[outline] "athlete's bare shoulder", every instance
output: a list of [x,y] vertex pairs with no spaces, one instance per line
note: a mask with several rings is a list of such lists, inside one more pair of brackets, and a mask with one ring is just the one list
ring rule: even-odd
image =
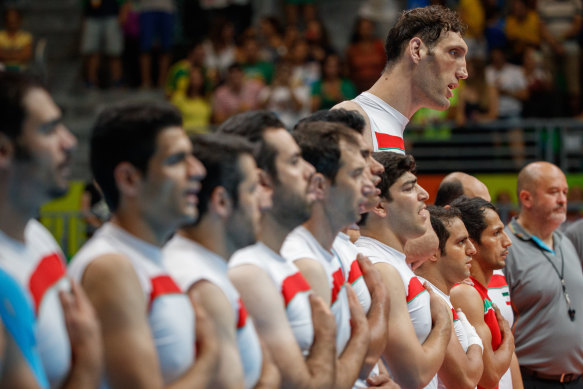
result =
[[371,140],[371,128],[369,118],[367,114],[361,106],[361,105],[356,102],[352,100],[346,100],[339,103],[331,109],[342,109],[356,111],[362,115],[365,121],[365,126],[363,135],[366,142],[372,147]]

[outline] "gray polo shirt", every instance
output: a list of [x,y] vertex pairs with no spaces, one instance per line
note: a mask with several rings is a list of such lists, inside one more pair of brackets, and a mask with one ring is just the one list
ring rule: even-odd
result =
[[583,219],[581,219],[572,223],[565,231],[565,235],[570,239],[574,246],[579,256],[583,268]]
[[[571,242],[559,231],[553,232],[554,252],[544,248],[513,219],[505,229],[512,242],[506,262],[505,273],[510,290],[511,299],[515,314],[515,324],[514,331],[516,351],[520,365],[530,368],[541,373],[555,375],[575,373],[583,374],[583,273],[578,256]],[[560,274],[562,258],[564,259],[564,277],[568,294],[571,298],[572,308],[576,310],[575,321],[571,321],[568,314],[568,307],[563,294],[560,279],[548,260],[553,261]]]

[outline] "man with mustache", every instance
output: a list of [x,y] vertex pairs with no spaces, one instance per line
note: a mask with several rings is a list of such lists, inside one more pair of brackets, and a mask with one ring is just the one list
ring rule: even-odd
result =
[[473,255],[470,279],[474,285],[459,284],[451,289],[451,301],[455,309],[461,308],[482,339],[484,349],[482,356],[484,371],[478,383],[478,388],[497,388],[501,378],[509,368],[514,350],[514,340],[507,321],[503,318],[498,309],[492,303],[488,295],[487,286],[492,276],[494,270],[503,268],[511,241],[504,231],[504,226],[499,217],[494,206],[489,202],[479,197],[469,198],[462,196],[451,203],[452,207],[458,208],[461,212],[461,218],[469,234],[470,239],[477,252]]
[[563,387],[582,387],[581,378],[583,371],[583,338],[580,333],[583,326],[583,276],[580,262],[575,249],[569,239],[557,229],[566,219],[568,185],[564,174],[558,167],[550,163],[539,161],[527,165],[518,173],[517,192],[520,204],[520,214],[507,225],[506,230],[512,241],[505,268],[506,278],[508,282],[515,316],[514,330],[518,360],[520,365],[525,388],[533,388],[543,384],[548,388]]
[[377,152],[372,155],[384,168],[379,185],[381,199],[361,220],[361,237],[355,242],[360,252],[369,258],[380,273],[384,285],[388,288],[391,300],[388,319],[389,326],[387,343],[382,355],[395,381],[403,387],[410,388],[430,387],[437,388],[437,372],[443,362],[447,345],[451,335],[451,320],[445,305],[438,296],[424,288],[411,269],[411,264],[406,261],[404,248],[407,241],[420,236],[426,232],[426,221],[429,216],[425,206],[428,194],[417,182],[415,174],[415,162],[412,156],[393,153]]
[[[38,386],[46,386],[46,380],[51,388],[95,388],[101,369],[102,354],[100,345],[99,328],[95,315],[81,288],[66,277],[66,260],[58,244],[47,229],[34,219],[43,203],[64,195],[68,189],[71,170],[71,155],[76,145],[76,139],[63,123],[61,112],[47,91],[35,80],[19,73],[0,72],[0,268],[24,290],[27,302],[31,303],[37,327],[28,333],[30,321],[25,325],[19,324],[21,334],[31,335],[32,339],[9,333],[14,328],[4,321],[7,330],[6,337],[8,343],[16,343],[22,354],[29,362],[29,367],[36,372]],[[9,364],[12,358],[6,354],[4,377],[11,380],[0,382],[2,387],[20,387],[27,375],[14,376],[26,370]],[[21,321],[29,308],[20,304],[10,308],[10,302],[3,299],[2,307]],[[35,343],[33,352],[38,352],[44,373],[39,373],[38,364],[32,363],[33,359],[22,340]]]

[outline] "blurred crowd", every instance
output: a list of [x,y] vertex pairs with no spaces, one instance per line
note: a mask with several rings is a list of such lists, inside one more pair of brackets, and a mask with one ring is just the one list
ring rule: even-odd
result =
[[[258,23],[252,23],[254,11],[249,1],[205,0],[177,3],[173,0],[83,0],[84,19],[80,50],[84,58],[84,78],[87,88],[124,87],[163,90],[168,99],[182,111],[187,129],[194,133],[205,132],[237,113],[260,108],[274,111],[288,127],[317,109],[327,109],[368,89],[378,78],[385,66],[384,38],[378,33],[386,29],[370,18],[371,11],[356,13],[348,45],[340,49],[334,46],[315,0],[283,0],[282,15],[257,18]],[[469,47],[467,58],[470,77],[457,88],[450,110],[441,112],[424,109],[418,112],[411,122],[424,125],[429,122],[450,121],[460,126],[497,120],[512,120],[531,117],[583,117],[581,101],[581,83],[582,9],[581,0],[440,0],[409,0],[405,2],[384,0],[398,9],[441,4],[457,10],[468,27],[465,39]],[[6,9],[4,29],[0,34],[0,62],[8,69],[24,68],[32,58],[33,37],[22,30],[19,11]],[[381,7],[380,2],[367,1],[361,9]],[[179,29],[187,44],[172,41]]]

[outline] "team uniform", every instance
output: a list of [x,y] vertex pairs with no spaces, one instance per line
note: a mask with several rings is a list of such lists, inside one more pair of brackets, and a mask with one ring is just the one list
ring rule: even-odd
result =
[[[423,344],[431,331],[432,327],[432,322],[430,306],[430,297],[427,291],[406,262],[406,258],[404,254],[386,245],[379,241],[369,237],[362,236],[356,241],[356,245],[361,253],[367,256],[373,264],[380,263],[385,263],[394,267],[398,272],[403,282],[409,315],[419,342]],[[436,389],[438,384],[437,373],[426,387],[427,388]]]
[[[365,313],[369,314],[371,303],[371,296],[361,271],[360,265],[357,260],[357,256],[360,252],[356,246],[350,240],[350,236],[340,231],[333,243],[332,249],[333,253],[337,255],[341,262],[342,267],[345,279],[350,283]],[[369,377],[379,375],[379,370],[376,364],[371,371]],[[365,381],[359,379],[354,387],[366,387]]]
[[308,283],[293,262],[284,258],[260,242],[235,252],[229,261],[229,268],[245,265],[253,265],[266,272],[273,282],[276,288],[281,294],[287,318],[295,338],[303,354],[308,355],[313,342],[314,335],[309,296],[311,289]]
[[59,387],[63,384],[71,368],[71,348],[65,324],[62,308],[58,295],[58,290],[70,290],[70,285],[66,277],[66,270],[64,257],[60,248],[50,233],[36,220],[30,219],[25,229],[25,243],[17,242],[0,232],[0,267],[17,280],[21,287],[27,291],[37,319],[37,334],[38,349],[44,370],[51,388]]
[[260,377],[262,365],[262,355],[259,339],[252,321],[248,319],[246,309],[236,289],[227,276],[227,263],[224,259],[193,241],[177,234],[163,247],[163,262],[171,276],[184,291],[188,291],[193,285],[200,281],[205,280],[219,287],[231,305],[235,319],[232,324],[236,329],[237,344],[243,368],[245,389],[251,388],[255,386]]
[[[69,270],[72,277],[78,281],[81,280],[87,267],[94,259],[107,254],[120,254],[125,256],[131,263],[139,280],[148,305],[148,321],[155,346],[164,383],[168,384],[176,380],[190,368],[194,361],[195,328],[194,311],[188,298],[169,275],[163,265],[161,249],[137,238],[110,222],[103,225],[89,241],[82,248],[73,259]],[[102,379],[101,388],[108,388],[106,381]]]
[[[488,327],[491,333],[491,345],[493,350],[495,351],[499,348],[502,341],[502,334],[496,318],[496,315],[492,305],[492,302],[488,295],[488,289],[477,280],[474,277],[470,276],[471,281],[473,282],[474,286],[473,286],[479,294],[483,302],[484,320]],[[478,389],[482,388],[479,384]],[[509,370],[505,373],[505,374],[509,373]],[[495,387],[498,388],[499,384]],[[512,384],[510,379],[510,385]]]
[[[488,284],[488,294],[493,304],[494,304],[499,308],[502,315],[509,323],[510,328],[512,328],[514,320],[514,316],[512,310],[509,289],[503,270],[498,269],[493,271],[493,274]],[[512,379],[510,367],[501,378],[499,384],[499,389],[512,389]]]
[[345,279],[341,261],[335,253],[331,253],[321,246],[311,233],[304,226],[299,226],[290,233],[286,238],[282,246],[281,251],[282,256],[292,261],[304,258],[314,259],[323,266],[328,277],[329,285],[331,289],[331,310],[335,317],[337,328],[336,344],[338,356],[342,353],[350,337],[351,332],[350,323],[350,315],[346,290],[344,286]]
[[406,117],[397,110],[378,97],[369,92],[363,92],[352,100],[360,106],[367,115],[369,120],[371,131],[373,151],[388,151],[405,154],[405,149],[403,137],[405,128],[409,121]]
[[40,388],[47,389],[49,386],[38,352],[36,334],[36,323],[31,302],[25,291],[13,277],[0,268],[0,319],[7,333],[13,340]]

